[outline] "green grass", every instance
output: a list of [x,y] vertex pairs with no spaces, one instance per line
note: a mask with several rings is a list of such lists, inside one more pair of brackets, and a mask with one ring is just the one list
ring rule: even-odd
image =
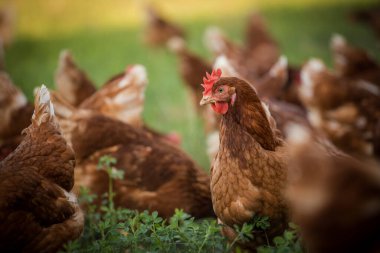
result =
[[[124,175],[123,170],[115,169],[116,159],[110,156],[104,156],[99,159],[97,168],[106,172],[108,176],[109,190],[101,196],[92,195],[88,189],[81,188],[79,202],[87,207],[86,212],[84,232],[81,237],[74,241],[68,242],[64,247],[64,252],[70,253],[93,252],[111,253],[128,251],[132,253],[155,252],[162,252],[169,253],[173,252],[224,253],[229,253],[237,246],[236,252],[245,252],[238,245],[255,239],[255,236],[266,234],[266,230],[270,229],[270,217],[253,215],[251,221],[240,226],[233,226],[237,237],[230,243],[220,232],[222,226],[214,219],[207,219],[197,220],[180,210],[176,210],[170,219],[165,220],[158,216],[157,212],[148,213],[148,211],[140,212],[114,207],[114,198],[115,194],[112,189],[112,185],[115,179],[122,179]],[[281,236],[276,236],[270,243],[269,241],[258,247],[258,253],[278,253],[283,252],[303,253],[297,226],[289,222],[289,229],[285,230]],[[101,197],[103,201],[99,209],[93,204],[94,199]]]
[[[111,76],[124,69],[128,64],[141,63],[147,67],[150,82],[146,94],[146,101],[144,117],[148,125],[162,131],[177,131],[183,136],[183,148],[204,168],[208,170],[209,164],[205,151],[205,139],[201,121],[193,110],[190,98],[184,89],[176,67],[176,59],[165,49],[149,49],[141,43],[141,28],[136,21],[124,26],[115,21],[118,25],[100,26],[87,25],[92,21],[86,20],[85,25],[80,26],[76,23],[85,22],[76,16],[87,12],[82,10],[70,13],[65,19],[69,20],[74,19],[69,25],[70,29],[64,29],[60,23],[52,21],[48,23],[31,12],[27,14],[30,22],[28,28],[28,20],[21,18],[19,35],[16,41],[6,52],[6,62],[7,68],[16,84],[20,86],[31,100],[33,88],[43,83],[50,87],[54,86],[53,77],[57,62],[58,55],[61,49],[66,48],[71,49],[80,66],[88,72],[91,77],[99,86]],[[297,1],[294,7],[276,7],[271,4],[263,8],[263,12],[275,37],[279,41],[284,53],[289,59],[291,63],[301,64],[310,57],[319,57],[326,61],[331,63],[328,47],[330,36],[336,32],[343,34],[352,42],[366,48],[374,53],[379,51],[379,44],[372,33],[364,27],[348,21],[346,14],[351,8],[342,4],[329,6],[329,1],[325,1],[320,5],[314,4],[310,7]],[[245,16],[249,9],[242,9],[247,2],[246,0],[235,9],[227,10],[226,6],[220,7],[226,14],[220,15],[217,10],[209,15],[198,15],[196,20],[189,18],[189,13],[184,13],[185,18],[176,20],[186,28],[189,35],[189,44],[192,49],[208,58],[209,56],[202,44],[202,35],[205,28],[211,24],[221,26],[232,37],[237,41],[241,40],[244,28]],[[45,5],[37,14],[42,16],[44,10],[48,16],[54,16]],[[38,0],[36,6],[28,0],[26,6],[33,6],[38,9]],[[99,12],[97,17],[101,18],[103,14]],[[62,15],[56,20],[63,21]],[[181,17],[177,12],[173,17]],[[200,3],[196,2],[190,6],[195,6]],[[95,25],[100,22],[95,20]],[[53,26],[58,26],[56,31]],[[21,14],[28,12],[24,10]],[[189,8],[194,12],[194,8]]]

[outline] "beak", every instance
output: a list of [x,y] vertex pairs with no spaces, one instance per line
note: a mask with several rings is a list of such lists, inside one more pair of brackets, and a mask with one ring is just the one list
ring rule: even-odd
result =
[[215,103],[215,99],[210,96],[206,97],[203,97],[201,101],[200,100],[200,104],[201,106],[207,104],[211,103]]

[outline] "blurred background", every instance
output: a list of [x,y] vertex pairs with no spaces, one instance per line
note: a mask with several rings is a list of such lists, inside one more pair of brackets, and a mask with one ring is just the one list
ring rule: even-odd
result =
[[[112,76],[124,70],[127,65],[138,63],[145,65],[148,72],[149,84],[146,93],[144,116],[147,124],[160,131],[175,131],[182,135],[182,146],[203,168],[208,169],[209,164],[205,149],[205,138],[201,119],[196,114],[177,70],[175,55],[164,48],[151,48],[144,44],[142,40],[144,25],[144,7],[148,1],[102,0],[83,1],[71,0],[13,0],[11,1],[0,1],[1,7],[10,8],[15,16],[15,28],[14,41],[5,50],[6,69],[10,74],[13,80],[32,101],[33,89],[43,83],[50,87],[54,87],[54,74],[61,49],[70,49],[77,63],[99,87]],[[333,33],[340,33],[353,43],[368,50],[380,60],[380,45],[374,34],[367,26],[353,22],[348,18],[348,13],[353,10],[370,6],[378,2],[367,0],[290,0],[286,1],[278,0],[257,1],[247,0],[210,0],[206,1],[196,0],[167,0],[165,1],[149,1],[167,18],[183,27],[187,34],[188,46],[195,52],[211,61],[211,55],[206,49],[203,42],[203,32],[209,25],[216,25],[222,28],[229,37],[238,42],[242,40],[247,16],[253,11],[258,11],[263,14],[274,37],[291,64],[301,64],[312,57],[318,57],[331,65],[331,58],[329,50],[329,41]]]

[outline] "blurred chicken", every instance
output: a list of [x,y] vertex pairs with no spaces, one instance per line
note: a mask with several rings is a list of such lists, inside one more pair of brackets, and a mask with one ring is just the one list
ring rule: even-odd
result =
[[163,140],[176,145],[181,145],[181,137],[175,132],[164,134],[152,129],[145,124],[144,123],[141,116],[144,108],[145,89],[147,85],[148,81],[145,67],[141,65],[131,65],[123,72],[114,76],[109,80],[96,92],[91,96],[84,100],[78,107],[82,109],[88,109],[96,111],[102,114],[139,128],[142,128],[148,131],[153,135]]
[[[261,102],[257,94],[250,84],[235,77],[222,77],[219,69],[214,71],[204,79],[204,92],[200,105],[210,104],[214,111],[222,115],[219,138],[220,146],[211,170],[211,188],[214,211],[221,222],[226,225],[223,231],[227,234],[232,234],[231,227],[251,221],[254,216],[269,216],[271,223],[271,228],[267,234],[270,239],[279,234],[287,225],[287,210],[283,194],[285,189],[286,178],[287,154],[286,146],[275,126],[275,122],[265,104]],[[254,244],[266,243],[266,235],[259,231],[255,233]]]
[[[205,131],[208,138],[208,143],[218,142],[218,138],[215,138],[215,133],[217,130],[219,121],[217,117],[214,118],[212,115],[213,113],[210,108],[199,107],[199,102],[202,97],[201,95],[202,89],[200,85],[199,85],[202,81],[202,77],[206,72],[210,72],[212,68],[211,65],[199,56],[196,55],[186,48],[186,44],[184,40],[178,37],[175,37],[169,40],[168,45],[169,49],[176,53],[177,57],[179,61],[179,71],[183,80],[187,87],[191,95],[193,101],[194,107],[201,115],[204,121],[205,125]],[[214,149],[208,149],[208,153],[211,161],[213,160],[215,153],[218,151]],[[210,147],[214,147],[214,143],[207,146]]]
[[153,6],[148,6],[146,9],[147,25],[145,33],[145,42],[152,46],[164,46],[171,38],[176,37],[184,38],[185,34],[184,30],[175,24],[170,22],[163,17],[159,13]]
[[3,42],[2,42],[0,38],[0,71],[4,71],[5,69],[6,64],[5,61],[5,51]]
[[281,56],[278,60],[263,77],[253,84],[256,90],[260,97],[265,98],[280,98],[280,97],[284,91],[284,87],[288,78],[288,68],[287,59],[285,56]]
[[268,44],[276,46],[276,42],[269,33],[266,23],[263,17],[257,12],[253,12],[248,18],[248,21],[246,26],[245,37],[246,35],[245,42],[246,48],[255,50],[261,46],[265,44]]
[[380,88],[380,66],[373,57],[372,57],[363,49],[350,45],[343,36],[339,35],[334,35],[331,40],[331,48],[333,56],[334,64],[335,69],[339,75],[345,77],[350,78],[361,79],[375,84]]
[[[229,40],[218,28],[210,28],[206,31],[205,38],[206,44],[215,55],[226,59],[235,71],[242,78],[248,81],[255,86],[260,96],[266,96],[282,98],[281,99],[301,106],[298,96],[296,91],[299,83],[299,69],[293,66],[288,66],[286,57],[280,57],[279,49],[277,45],[265,29],[262,18],[255,13],[250,20],[250,24],[247,29],[247,44],[244,48]],[[283,79],[285,80],[283,83],[271,81],[274,72],[279,72],[278,74],[284,75]],[[254,36],[254,30],[257,30],[257,36]],[[271,84],[276,83],[277,87],[272,87]],[[260,92],[260,87],[266,90]],[[268,85],[260,85],[263,83],[268,83]]]
[[76,182],[77,187],[86,186],[99,195],[107,191],[108,183],[103,172],[96,169],[99,158],[103,155],[108,154],[118,159],[116,167],[124,170],[126,179],[116,181],[115,187],[116,197],[115,201],[118,206],[134,209],[143,210],[158,211],[160,215],[167,217],[171,216],[175,208],[181,208],[197,217],[205,217],[213,215],[209,185],[209,176],[185,154],[175,146],[168,143],[166,137],[145,127],[141,117],[141,113],[143,108],[144,92],[147,82],[145,68],[140,65],[129,67],[126,74],[114,78],[81,105],[77,110],[66,103],[57,93],[53,93],[54,103],[64,134],[72,145],[78,160]]
[[76,197],[70,192],[74,183],[74,173],[75,161],[73,152],[61,134],[59,126],[56,121],[53,107],[46,87],[42,86],[35,97],[35,109],[30,126],[24,130],[25,137],[16,150],[0,163],[0,246],[1,252],[57,252],[66,242],[78,238],[82,233],[84,222],[83,215],[77,203]]
[[202,90],[199,84],[202,83],[202,76],[207,72],[211,72],[212,68],[211,64],[206,61],[186,48],[186,43],[183,39],[178,37],[175,37],[169,40],[168,45],[169,49],[173,51],[177,56],[179,63],[179,71],[184,82],[188,87],[193,96],[193,101],[196,109],[200,111],[199,102],[201,98],[201,94]]
[[58,91],[71,105],[76,106],[82,103],[85,99],[91,95],[96,92],[96,87],[83,70],[79,69],[75,63],[71,54],[68,50],[63,50],[60,55],[58,65],[55,76],[56,87]]
[[291,156],[289,170],[289,184],[287,191],[293,221],[300,226],[301,236],[306,246],[306,251],[312,253],[347,252],[379,252],[380,248],[380,172],[379,168],[373,168],[372,165],[359,162],[339,152],[334,153],[316,144],[313,136],[305,128],[298,126],[290,126],[288,139]]
[[369,8],[352,12],[350,15],[353,20],[359,22],[366,23],[372,28],[379,38],[380,38],[380,6],[378,3],[376,6],[372,6]]
[[310,121],[314,127],[321,130],[326,133],[331,140],[340,148],[354,155],[372,155],[374,151],[374,133],[376,130],[376,125],[380,116],[380,89],[376,86],[364,81],[358,81],[346,79],[338,76],[328,70],[320,60],[312,59],[303,67],[301,75],[302,83],[299,89],[299,94],[301,99],[308,111],[308,116]]
[[145,68],[140,65],[135,65],[129,67],[122,73],[115,76],[108,81],[97,91],[93,95],[88,97],[80,104],[78,108],[85,109],[90,109],[124,122],[136,127],[142,127],[143,123],[140,116],[143,110],[144,104],[144,94],[146,86],[148,82]]
[[147,131],[115,119],[102,115],[95,111],[84,109],[76,110],[59,102],[59,96],[55,94],[57,115],[61,115],[60,121],[64,134],[70,142],[75,152],[77,160],[76,177],[76,190],[81,186],[89,187],[92,192],[101,195],[108,190],[108,181],[104,171],[97,170],[97,164],[100,157],[104,155],[111,155],[117,159],[116,167],[123,170],[125,174],[124,179],[115,181],[114,190],[116,194],[115,205],[131,209],[157,211],[162,216],[166,218],[171,216],[176,208],[182,209],[198,218],[213,216],[208,175],[185,154],[175,146],[171,145]]
[[2,45],[6,47],[10,45],[13,41],[14,36],[15,20],[15,15],[14,11],[11,6],[3,6],[0,10],[0,41]]
[[280,57],[280,52],[277,44],[273,39],[267,30],[264,20],[257,12],[250,16],[247,27],[246,38],[246,45],[241,46],[229,40],[219,28],[211,27],[205,31],[205,41],[206,45],[216,56],[225,55],[232,64],[232,65],[243,77],[251,82],[253,82],[265,75]]
[[20,143],[22,139],[21,132],[25,128],[30,124],[30,120],[33,113],[33,105],[28,102],[24,94],[15,86],[7,73],[0,71],[0,141],[0,161],[4,158],[17,147]]

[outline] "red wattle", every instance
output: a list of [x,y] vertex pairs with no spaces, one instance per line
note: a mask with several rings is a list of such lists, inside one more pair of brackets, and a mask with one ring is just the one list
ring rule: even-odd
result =
[[225,114],[228,110],[228,103],[226,102],[217,102],[214,104],[213,102],[211,105],[213,110],[218,113],[221,114]]

